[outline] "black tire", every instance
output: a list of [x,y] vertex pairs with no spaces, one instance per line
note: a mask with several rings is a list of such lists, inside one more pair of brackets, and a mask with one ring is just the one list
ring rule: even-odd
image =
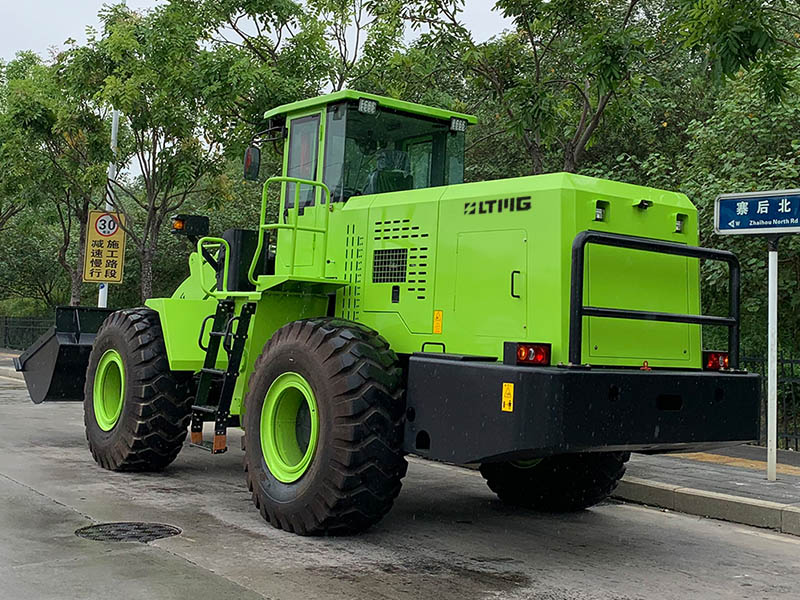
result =
[[539,462],[528,467],[521,463],[507,462],[482,464],[480,470],[489,487],[503,502],[549,512],[564,512],[579,511],[594,505],[609,497],[624,474],[630,453],[629,452],[566,454],[544,458]]
[[[114,312],[105,320],[98,333],[90,355],[86,378],[84,401],[84,420],[89,448],[96,462],[105,469],[124,471],[154,471],[163,469],[177,457],[186,436],[191,414],[191,401],[189,391],[190,374],[170,372],[159,316],[155,311],[145,308],[136,308]],[[108,431],[102,429],[95,414],[93,388],[98,365],[102,356],[109,350],[116,350],[122,358],[125,381],[122,407],[116,424]]]
[[[279,329],[268,342],[255,364],[245,401],[245,473],[254,503],[265,520],[277,528],[303,535],[349,534],[364,530],[382,518],[390,510],[408,466],[401,450],[403,409],[402,372],[388,343],[374,331],[358,324],[340,319],[319,318],[293,322]],[[315,396],[319,425],[316,445],[310,462],[297,481],[285,483],[276,479],[265,460],[260,433],[261,415],[268,390],[277,377],[292,372],[306,378]]]

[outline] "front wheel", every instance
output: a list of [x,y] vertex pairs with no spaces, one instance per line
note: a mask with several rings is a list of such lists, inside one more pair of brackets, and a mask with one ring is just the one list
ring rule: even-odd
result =
[[361,531],[378,521],[391,507],[399,491],[407,466],[401,450],[402,428],[402,374],[395,356],[384,339],[368,328],[340,319],[321,318],[293,322],[277,330],[256,362],[245,401],[245,468],[248,486],[263,518],[275,527],[303,535],[341,534]]
[[568,512],[582,510],[598,503],[610,496],[625,472],[625,464],[631,454],[622,452],[584,453],[559,455],[527,461],[518,461],[481,464],[480,470],[490,489],[496,493],[500,499],[506,503],[551,512]]
[[84,421],[90,450],[98,465],[111,470],[150,471],[163,469],[177,457],[186,436],[191,410],[189,391],[189,374],[170,372],[159,316],[156,312],[145,308],[115,311],[105,321],[98,332],[90,355],[86,378],[84,398]]

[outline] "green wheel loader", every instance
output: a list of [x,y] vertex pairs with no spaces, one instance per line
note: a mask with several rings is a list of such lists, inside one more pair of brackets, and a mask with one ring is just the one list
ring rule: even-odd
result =
[[[172,228],[197,245],[189,260],[190,275],[169,298],[150,298],[144,307],[113,312],[91,333],[83,401],[89,450],[100,465],[113,470],[153,470],[165,467],[179,454],[189,428],[191,444],[217,454],[227,450],[227,427],[244,428],[244,468],[254,504],[271,525],[300,534],[330,534],[362,531],[386,514],[400,490],[408,454],[459,464],[477,463],[490,488],[505,502],[543,510],[580,510],[605,499],[618,484],[630,451],[673,452],[742,443],[758,437],[759,378],[739,368],[739,264],[729,252],[698,247],[697,210],[683,194],[563,173],[464,184],[464,134],[474,117],[351,90],[277,107],[265,114],[271,127],[259,137],[282,151],[283,173],[265,182],[259,222],[210,238],[207,218],[176,215]],[[700,311],[699,260],[727,262],[730,279],[730,314],[707,316]],[[728,350],[704,354],[701,338],[703,324],[728,328]],[[261,153],[255,145],[245,154],[245,177],[256,178]],[[269,215],[269,192],[280,192],[279,210]],[[36,365],[35,350],[20,359]]]

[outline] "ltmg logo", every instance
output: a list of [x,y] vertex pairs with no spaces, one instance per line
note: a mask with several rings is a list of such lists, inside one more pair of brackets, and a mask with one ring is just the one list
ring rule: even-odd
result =
[[476,202],[477,201],[469,201],[464,203],[464,215],[487,214],[509,212],[517,212],[530,210],[531,206],[531,196],[519,196],[521,197],[488,200]]

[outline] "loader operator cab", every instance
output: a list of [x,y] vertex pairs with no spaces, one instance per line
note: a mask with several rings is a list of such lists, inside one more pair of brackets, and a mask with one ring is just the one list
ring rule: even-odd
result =
[[[267,181],[279,185],[281,197],[277,214],[267,214],[267,194],[263,199],[260,230],[231,229],[221,234],[230,249],[230,267],[223,276],[223,253],[206,261],[217,266],[217,288],[236,292],[253,290],[256,276],[324,277],[330,263],[325,254],[329,216],[353,197],[405,191],[464,183],[464,137],[468,123],[476,121],[472,116],[349,90],[278,107],[264,114],[270,126],[253,140],[262,144],[272,142],[283,159],[282,174]],[[244,178],[257,181],[261,150],[253,144],[245,153]],[[330,192],[330,205],[326,207],[327,197],[326,187]]]
[[[331,190],[332,203],[345,203],[350,197],[411,190],[462,183],[464,178],[464,136],[468,123],[475,123],[474,117],[462,114],[348,90],[344,90],[322,97],[281,106],[264,115],[270,122],[265,141],[285,139],[283,176],[323,182]],[[320,191],[309,186],[301,186],[299,207],[301,214],[319,201]],[[293,209],[295,192],[293,184],[286,184],[284,210]],[[254,173],[246,168],[252,159],[249,150],[246,159],[245,178],[254,179]]]

